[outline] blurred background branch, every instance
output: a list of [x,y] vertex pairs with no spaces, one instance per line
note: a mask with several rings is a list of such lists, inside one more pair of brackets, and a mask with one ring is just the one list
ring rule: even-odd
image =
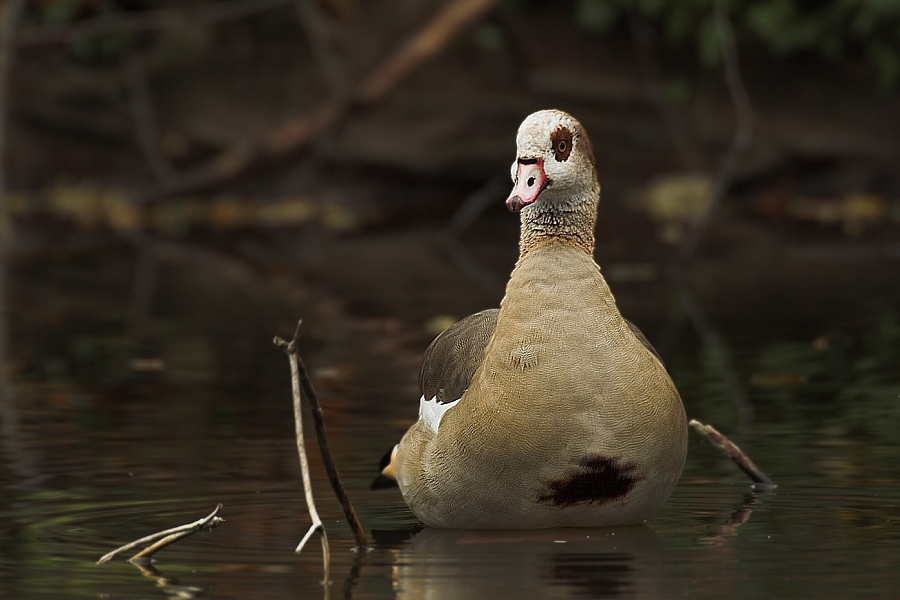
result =
[[202,25],[207,25],[242,19],[288,6],[297,0],[232,0],[185,8],[175,8],[139,11],[133,14],[118,12],[83,19],[63,25],[27,27],[18,33],[15,43],[19,48],[26,48],[47,45],[68,43],[82,38],[130,32],[143,32]]
[[[332,91],[332,99],[319,104],[303,115],[289,119],[256,140],[242,140],[207,163],[184,173],[176,180],[153,189],[144,198],[151,200],[164,196],[196,190],[231,179],[242,174],[259,161],[283,158],[301,150],[345,118],[349,110],[368,107],[382,100],[394,87],[440,52],[452,37],[492,7],[494,0],[450,0],[432,17],[411,35],[404,44],[391,53],[355,85],[348,84],[342,68],[328,78]],[[315,54],[325,71],[337,68],[337,58],[330,49],[330,42],[317,34],[310,37]],[[322,25],[311,16],[316,14],[314,9],[304,7],[301,11],[302,21],[307,24],[307,30],[317,30]],[[352,94],[347,98],[347,86],[354,88]]]
[[11,407],[13,391],[10,383],[9,324],[8,304],[9,256],[12,246],[12,241],[15,234],[10,208],[7,179],[7,140],[9,77],[13,59],[13,50],[16,32],[16,27],[25,4],[24,0],[9,0],[2,5],[0,17],[0,404]]
[[15,235],[15,228],[11,213],[7,171],[8,166],[8,106],[10,71],[13,65],[16,28],[25,5],[24,0],[7,0],[0,8],[0,77],[0,442],[13,471],[23,480],[20,485],[27,488],[35,484],[40,479],[33,453],[27,449],[20,427],[21,423],[16,404],[15,388],[13,382],[10,328],[10,297],[9,288],[12,252]]
[[734,181],[738,166],[746,155],[752,141],[753,113],[741,73],[740,64],[734,33],[725,0],[714,0],[716,29],[721,47],[722,64],[727,88],[735,110],[737,123],[732,143],[715,176],[710,198],[701,211],[696,214],[669,265],[667,275],[675,288],[683,313],[671,313],[661,336],[663,352],[667,352],[671,347],[676,324],[682,314],[688,318],[701,338],[711,363],[718,372],[737,410],[741,424],[746,425],[752,421],[753,408],[735,368],[731,352],[696,299],[688,273],[703,236],[715,213],[729,192]]

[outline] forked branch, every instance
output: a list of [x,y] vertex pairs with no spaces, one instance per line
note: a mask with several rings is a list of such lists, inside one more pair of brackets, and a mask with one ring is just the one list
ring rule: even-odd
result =
[[210,531],[225,520],[217,516],[223,504],[218,504],[214,511],[205,517],[194,522],[149,535],[124,545],[101,557],[96,564],[101,565],[108,561],[121,552],[147,544],[152,544],[130,558],[130,562],[148,558],[160,550],[173,543],[196,532],[205,530]]
[[357,547],[363,548],[368,545],[364,531],[344,487],[337,470],[329,448],[321,406],[297,347],[297,342],[301,321],[299,321],[292,340],[288,342],[277,336],[274,340],[275,345],[284,349],[290,361],[292,378],[297,446],[303,473],[303,484],[312,525],[298,546],[295,552],[300,552],[315,530],[320,530],[325,541],[325,531],[314,505],[302,427],[301,388],[309,403],[321,457],[329,480],[355,538]]

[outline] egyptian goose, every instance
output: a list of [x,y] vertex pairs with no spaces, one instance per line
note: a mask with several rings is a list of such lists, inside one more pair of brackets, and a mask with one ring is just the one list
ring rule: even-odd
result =
[[581,124],[566,113],[548,109],[528,116],[517,131],[517,160],[512,164],[513,189],[505,205],[521,217],[520,252],[499,310],[487,310],[463,319],[438,336],[427,349],[420,376],[420,418],[385,457],[372,489],[394,480],[413,513],[426,525],[441,528],[534,528],[568,526],[609,526],[642,523],[666,501],[679,479],[687,450],[687,427],[682,401],[658,355],[639,330],[623,318],[593,256],[595,225],[600,192],[591,145]]

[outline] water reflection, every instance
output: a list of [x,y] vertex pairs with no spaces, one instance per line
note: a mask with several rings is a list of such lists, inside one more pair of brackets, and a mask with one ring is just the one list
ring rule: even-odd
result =
[[140,573],[144,576],[154,580],[157,587],[161,588],[166,597],[176,599],[180,598],[185,599],[199,598],[205,596],[205,590],[198,586],[182,584],[178,578],[166,576],[152,565],[133,562],[132,564],[139,569]]
[[568,529],[529,531],[455,531],[424,529],[413,536],[409,543],[393,551],[392,581],[398,599],[462,599],[518,597],[574,599],[583,598],[605,598],[684,597],[684,591],[669,571],[666,548],[650,528],[643,526],[609,529]]
[[40,474],[35,454],[30,448],[30,442],[22,429],[18,411],[15,404],[14,388],[6,381],[4,376],[0,375],[0,452],[9,468],[15,475],[18,481],[10,485],[23,489],[37,489],[42,481],[46,478]]
[[755,490],[744,495],[742,501],[731,514],[725,523],[711,527],[707,536],[700,539],[698,543],[703,544],[717,546],[725,543],[727,539],[736,536],[738,532],[738,528],[749,521],[755,507],[762,502],[765,497],[770,494],[775,492],[771,489],[766,489],[762,490]]

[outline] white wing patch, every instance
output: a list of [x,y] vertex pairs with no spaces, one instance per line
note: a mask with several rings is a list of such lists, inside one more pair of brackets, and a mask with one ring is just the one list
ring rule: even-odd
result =
[[438,432],[440,422],[445,412],[457,404],[459,400],[447,403],[439,403],[435,397],[430,400],[425,400],[424,394],[420,399],[420,407],[419,418],[424,421],[433,431]]

